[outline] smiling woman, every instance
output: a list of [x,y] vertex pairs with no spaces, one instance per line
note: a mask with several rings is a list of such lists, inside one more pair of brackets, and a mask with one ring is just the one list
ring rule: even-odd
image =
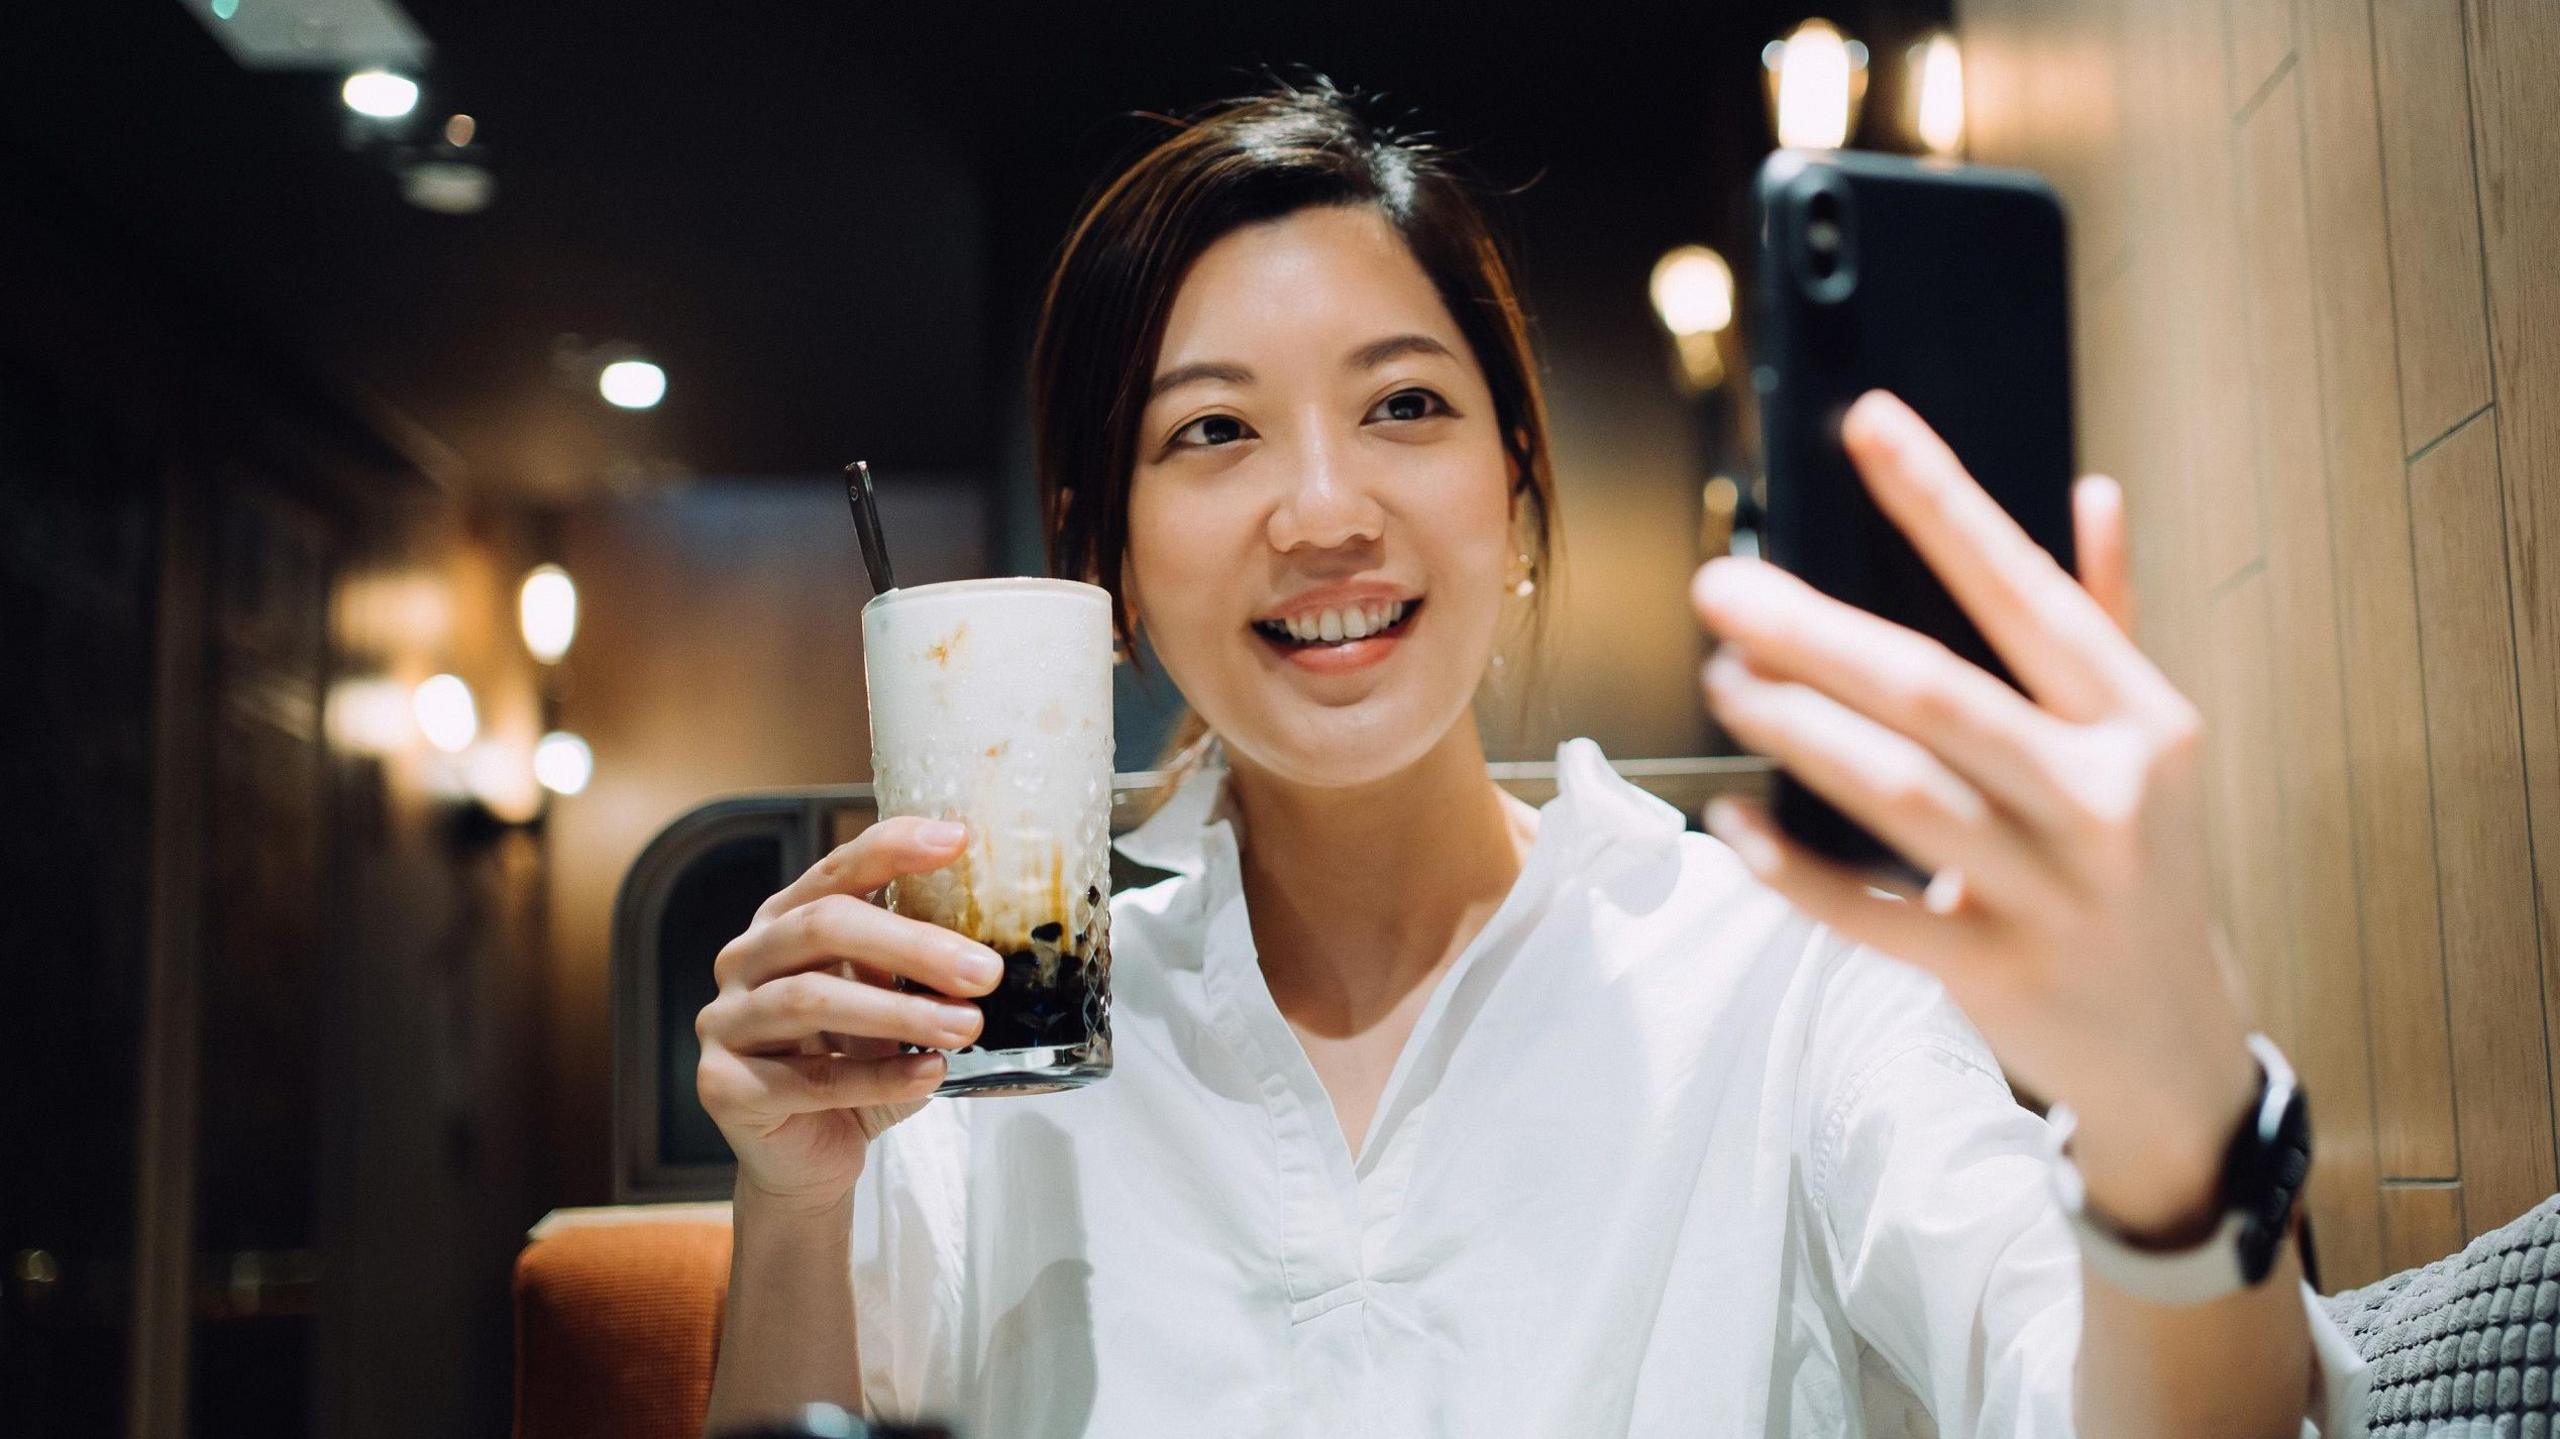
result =
[[[1184,120],[1094,197],[1061,253],[1035,345],[1033,401],[1057,573],[1109,588],[1123,640],[1145,636],[1199,720],[1185,777],[1121,851],[1170,879],[1111,899],[1116,1069],[1107,1081],[1047,1099],[924,1102],[937,1074],[881,1067],[823,1036],[901,1037],[927,1019],[891,976],[932,986],[935,1021],[969,1026],[993,956],[852,897],[955,862],[963,837],[898,820],[873,827],[770,901],[719,958],[719,997],[701,1013],[703,1102],[738,1154],[737,1243],[714,1415],[735,1419],[820,1397],[995,1435],[2272,1433],[2350,1404],[2358,1363],[2282,1254],[2253,1271],[2190,1231],[2221,1236],[2253,1088],[2288,1093],[2218,979],[2201,881],[2192,840],[2192,724],[2120,629],[2121,517],[2084,503],[2078,548],[2103,594],[2021,563],[2029,545],[1916,416],[1879,396],[1853,410],[1850,449],[1891,513],[2043,662],[2103,669],[2115,703],[2042,708],[1875,616],[1857,617],[1770,569],[1713,567],[1698,580],[1698,614],[1725,639],[1709,700],[1860,815],[1926,824],[1963,863],[1952,904],[1881,899],[1744,824],[1700,836],[1578,738],[1559,750],[1557,798],[1533,811],[1492,782],[1473,714],[1505,617],[1534,611],[1553,521],[1544,422],[1521,310],[1477,202],[1439,152],[1369,124],[1358,101],[1319,84],[1230,101]],[[2178,1290],[2083,1276],[2081,1239],[2103,1214],[2121,1242],[2182,1249]],[[2054,1133],[2010,1095],[2004,1060],[2077,1111],[2078,1199],[2065,1215]],[[1994,797],[2024,792],[2061,817],[2019,848]]]

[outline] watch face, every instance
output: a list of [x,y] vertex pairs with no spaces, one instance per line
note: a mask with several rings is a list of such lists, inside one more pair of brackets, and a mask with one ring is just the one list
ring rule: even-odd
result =
[[2247,1215],[2239,1236],[2241,1268],[2246,1281],[2254,1286],[2272,1269],[2277,1252],[2287,1233],[2289,1220],[2309,1171],[2311,1146],[2306,1097],[2298,1086],[2288,1087],[2271,1136],[2253,1127],[2243,1129],[2239,1145],[2253,1152],[2231,1156],[2232,1180],[2241,1188],[2230,1196],[2233,1204]]

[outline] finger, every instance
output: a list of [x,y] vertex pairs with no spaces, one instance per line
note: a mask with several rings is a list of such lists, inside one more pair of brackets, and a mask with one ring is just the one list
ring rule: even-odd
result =
[[1943,975],[1979,949],[1978,919],[1937,914],[1906,899],[1879,893],[1856,873],[1809,850],[1781,832],[1760,804],[1724,796],[1710,803],[1706,817],[1710,831],[1732,849],[1760,881],[1787,898],[1798,910],[1848,939]]
[[2068,897],[2068,885],[2043,856],[2053,847],[2026,831],[1927,750],[1805,685],[1755,675],[1728,645],[1708,664],[1706,682],[1717,716],[1737,740],[1781,763],[1790,773],[1925,870],[1963,869],[1968,888],[1992,905],[2024,913],[2050,913]]
[[2047,833],[2067,824],[2071,811],[2057,781],[2062,725],[2014,688],[1925,635],[1833,598],[1774,565],[1751,558],[1720,558],[1700,568],[1692,584],[1692,599],[1703,625],[1744,651],[1753,672],[1808,685],[1919,743],[2008,811]]
[[826,894],[754,926],[722,949],[714,963],[715,982],[722,987],[753,987],[782,975],[855,961],[869,972],[896,975],[956,996],[990,993],[1002,976],[1002,960],[992,949],[955,932],[840,894]]
[[2129,573],[2128,541],[2121,485],[2112,478],[2095,474],[2082,477],[2073,488],[2075,543],[2080,583],[2128,638],[2135,633],[2134,596]]
[[984,1020],[976,1004],[915,991],[891,990],[816,971],[788,974],[747,991],[722,996],[706,1009],[703,1022],[707,1038],[741,1054],[774,1053],[800,1047],[807,1039],[828,1034],[890,1040],[936,1048],[960,1048],[976,1041]]
[[961,855],[967,836],[966,827],[956,821],[900,816],[880,820],[828,854],[758,908],[757,919],[775,917],[825,894],[869,895],[900,876],[938,869]]
[[2090,722],[2131,706],[2158,707],[2167,684],[2077,581],[1991,498],[1922,419],[1889,393],[1870,391],[1849,408],[1842,439],[1876,501],[1900,528],[2030,694],[2065,719]]
[[931,1052],[868,1060],[823,1056],[760,1057],[706,1051],[697,1080],[707,1108],[719,1113],[775,1119],[828,1110],[911,1101],[933,1093],[946,1072],[945,1057]]

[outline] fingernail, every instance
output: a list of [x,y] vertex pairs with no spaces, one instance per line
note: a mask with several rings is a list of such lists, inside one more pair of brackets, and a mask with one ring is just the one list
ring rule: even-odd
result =
[[943,1037],[956,1046],[972,1042],[979,1028],[979,1013],[974,1006],[936,1005],[941,1024]]
[[936,847],[947,847],[958,844],[964,839],[966,832],[965,826],[959,822],[948,820],[926,820],[917,827],[917,837],[924,844]]
[[962,941],[955,949],[955,966],[966,977],[981,984],[992,985],[1000,979],[1003,971],[1002,960],[995,952],[983,945]]
[[1720,645],[1713,651],[1705,668],[1705,679],[1710,686],[1721,688],[1727,686],[1740,677],[1744,662],[1739,652],[1731,642]]

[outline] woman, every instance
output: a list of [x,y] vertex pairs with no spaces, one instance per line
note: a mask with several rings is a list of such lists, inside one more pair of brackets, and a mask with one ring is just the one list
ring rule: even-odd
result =
[[2049,1182],[2045,1125],[2013,1102],[2002,1069],[2078,1111],[2074,1156],[2092,1209],[2137,1238],[2179,1243],[2214,1224],[2222,1150],[2260,1086],[2211,922],[2201,853],[2197,713],[2125,638],[2124,536],[2111,485],[2086,480],[2075,497],[2086,591],[2008,524],[1910,411],[1874,395],[1850,412],[1845,436],[1873,490],[1955,589],[2035,697],[1752,561],[1709,564],[1692,598],[1720,643],[1704,684],[1719,717],[1940,876],[1922,903],[1882,895],[1788,843],[1756,811],[1718,806],[1711,840],[1611,771],[1588,740],[1562,746],[1558,798],[1533,811],[1490,781],[1470,708],[1502,627],[1534,605],[1555,522],[1543,414],[1520,310],[1480,213],[1440,153],[1377,131],[1322,85],[1227,102],[1180,126],[1092,201],[1057,265],[1034,358],[1034,394],[1057,569],[1112,588],[1125,636],[1145,635],[1203,724],[1202,760],[1123,850],[1175,877],[1114,900],[1117,1072],[1104,1084],[1046,1099],[926,1105],[942,1062],[897,1047],[968,1043],[976,1008],[837,976],[842,961],[965,997],[991,988],[992,953],[860,899],[957,853],[957,825],[880,823],[773,898],[719,960],[719,997],[702,1013],[701,1097],[739,1154],[733,1280],[713,1425],[818,1400],[958,1419],[972,1435],[2064,1433],[2285,1433],[2351,1399],[2359,1370],[2285,1255],[2252,1287],[2184,1308],[2138,1299],[2085,1272]]

